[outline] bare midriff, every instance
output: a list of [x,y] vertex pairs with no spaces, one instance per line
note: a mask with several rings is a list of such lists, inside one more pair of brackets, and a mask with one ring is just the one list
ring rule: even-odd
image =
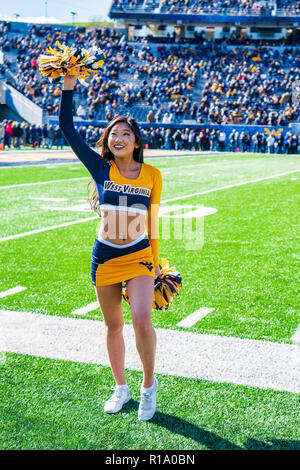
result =
[[119,245],[124,245],[133,242],[145,232],[145,214],[142,214],[117,210],[101,210],[101,217],[102,219],[98,237],[102,238],[111,243]]

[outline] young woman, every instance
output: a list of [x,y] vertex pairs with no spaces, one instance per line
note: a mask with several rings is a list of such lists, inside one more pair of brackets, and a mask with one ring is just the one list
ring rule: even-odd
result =
[[141,135],[137,124],[133,118],[121,116],[112,120],[104,131],[97,145],[101,148],[101,156],[87,145],[76,131],[73,124],[72,109],[73,90],[78,76],[68,76],[64,78],[59,117],[61,130],[74,152],[87,168],[93,178],[96,188],[91,200],[95,208],[98,204],[101,214],[101,226],[93,247],[91,275],[106,327],[106,346],[112,371],[116,384],[115,392],[105,405],[104,410],[109,413],[117,413],[130,399],[130,392],[126,383],[124,361],[125,351],[123,335],[122,292],[122,281],[126,282],[137,349],[141,359],[143,371],[143,378],[138,416],[140,420],[148,420],[153,417],[156,407],[157,378],[153,375],[155,358],[156,336],[151,320],[151,313],[154,289],[154,281],[160,274],[158,250],[159,246],[158,213],[162,188],[162,173],[155,167],[143,162],[143,145]]

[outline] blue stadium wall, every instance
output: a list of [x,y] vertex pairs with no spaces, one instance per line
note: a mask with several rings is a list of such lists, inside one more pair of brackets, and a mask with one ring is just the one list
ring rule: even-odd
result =
[[[287,126],[278,126],[256,125],[253,126],[249,125],[216,125],[207,123],[199,124],[184,124],[180,123],[176,124],[150,123],[139,123],[139,126],[143,129],[151,128],[178,129],[193,129],[197,130],[204,129],[212,129],[223,130],[228,138],[232,130],[236,130],[240,133],[243,131],[248,133],[248,131],[252,135],[258,132],[264,132],[268,134],[278,135],[280,132],[284,135],[288,132],[294,132],[291,127]],[[75,120],[74,123],[75,127],[86,126],[105,127],[108,125],[108,121],[87,121]],[[48,118],[48,125],[58,125],[58,119],[55,115]]]

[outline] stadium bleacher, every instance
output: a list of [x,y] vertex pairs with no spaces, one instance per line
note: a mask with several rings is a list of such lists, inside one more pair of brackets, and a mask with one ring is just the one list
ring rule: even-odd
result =
[[[86,31],[82,27],[62,29],[58,26],[42,25],[28,25],[26,34],[23,27],[12,32],[9,23],[3,22],[0,26],[0,49],[3,53],[4,60],[0,67],[0,78],[42,109],[45,123],[55,123],[52,118],[58,114],[60,95],[60,84],[56,81],[51,82],[39,73],[37,58],[49,46],[55,46],[56,40],[69,45],[74,43],[88,47],[95,44],[107,53],[105,65],[95,76],[90,78],[87,88],[78,84],[75,91],[74,115],[91,125],[100,126],[117,114],[130,114],[141,123],[169,125],[174,128],[187,125],[228,126],[289,126],[300,122],[300,113],[298,103],[293,102],[293,86],[300,78],[300,57],[298,36],[283,38],[276,41],[254,40],[251,35],[238,37],[233,35],[209,40],[201,35],[194,34],[194,41],[186,42],[187,38],[176,38],[164,33],[160,37],[152,36],[151,40],[137,36],[130,41],[125,30],[97,28]],[[136,9],[144,12],[155,11],[200,13],[208,4],[203,0],[137,0],[133,1],[116,0],[112,3],[111,12],[115,9],[131,10]],[[261,7],[271,9],[272,13],[285,10],[286,14],[299,14],[299,2],[294,1],[260,2],[225,0],[209,4],[209,13],[213,16],[220,8],[231,14],[242,9],[244,14],[262,14]]]
[[113,0],[112,9],[119,10],[143,11],[148,12],[163,13],[168,14],[172,13],[185,14],[212,14],[241,15],[263,15],[278,14],[286,16],[300,15],[300,3],[296,0],[274,0],[264,1],[242,0],[215,0],[211,2],[207,0]]

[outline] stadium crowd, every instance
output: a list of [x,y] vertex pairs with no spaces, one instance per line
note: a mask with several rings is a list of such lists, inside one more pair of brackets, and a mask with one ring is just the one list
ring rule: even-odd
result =
[[[1,25],[0,47],[5,52],[14,51],[16,55],[16,70],[7,58],[4,66],[0,67],[0,75],[3,79],[8,68],[11,72],[6,81],[45,110],[46,114],[51,115],[58,113],[61,86],[57,82],[50,83],[38,70],[37,58],[49,46],[54,46],[57,40],[69,44],[74,43],[88,47],[95,44],[105,50],[107,57],[105,67],[90,79],[87,87],[78,84],[75,93],[77,105],[75,112],[84,119],[95,120],[108,119],[122,107],[134,115],[135,106],[143,106],[146,112],[148,122],[180,122],[187,118],[198,123],[278,125],[287,125],[292,121],[299,121],[299,108],[292,103],[292,83],[300,78],[300,54],[298,48],[287,48],[281,53],[275,48],[263,46],[229,48],[227,42],[204,41],[195,48],[177,45],[168,46],[158,44],[155,50],[146,44],[138,48],[137,45],[128,43],[123,36],[110,29],[97,29],[86,33],[80,28],[64,33],[58,30],[51,32],[50,26],[41,26],[33,25],[26,35],[17,35],[8,37],[7,25]],[[193,98],[194,90],[200,76],[206,80],[201,97]],[[132,80],[118,80],[125,72]]]
[[[77,85],[75,91],[74,114],[85,121],[110,120],[117,114],[134,114],[135,107],[139,106],[146,111],[142,121],[155,124],[179,124],[188,120],[204,127],[201,131],[159,130],[155,126],[151,129],[144,129],[145,144],[150,148],[194,149],[205,150],[260,151],[265,148],[272,153],[299,153],[299,136],[288,133],[284,136],[269,136],[262,132],[257,135],[244,134],[238,131],[227,137],[224,132],[215,131],[205,127],[210,124],[227,125],[238,125],[286,126],[292,122],[299,122],[300,108],[293,102],[292,91],[293,83],[300,79],[300,48],[287,47],[282,50],[262,44],[256,46],[232,47],[230,40],[218,41],[201,40],[197,46],[174,44],[170,45],[158,44],[152,48],[149,44],[135,44],[127,42],[124,36],[111,29],[95,29],[88,32],[79,27],[63,32],[48,25],[30,25],[27,34],[10,35],[10,24],[3,21],[0,25],[0,48],[6,53],[13,53],[16,59],[15,64],[5,56],[5,62],[0,68],[0,77],[44,109],[47,115],[58,115],[61,87],[59,80],[51,82],[39,73],[37,57],[57,41],[87,47],[96,45],[105,51],[107,55],[105,66],[89,79],[88,86]],[[20,123],[4,122],[5,132],[4,147],[16,147],[27,146],[48,148],[65,146],[58,126],[37,126]],[[80,131],[91,145],[97,141],[101,131],[100,127],[83,126]],[[202,85],[201,93],[194,97],[194,91],[200,78]]]
[[285,16],[292,16],[300,14],[300,4],[298,0],[267,0],[263,1],[257,0],[213,0],[212,2],[208,0],[131,0],[114,0],[113,5],[113,9],[118,10],[132,9],[133,10],[139,9],[147,12],[189,14],[204,14],[249,15],[271,15],[273,11],[279,11]]
[[[227,136],[224,130],[204,127],[200,129],[170,129],[161,127],[142,128],[142,132],[145,148],[149,149],[213,151],[277,153],[300,154],[300,136],[289,131],[284,136],[282,132],[269,133],[265,131],[250,133],[251,132],[239,131],[237,127]],[[20,123],[5,120],[0,123],[0,140],[4,145],[4,149],[10,148],[17,149],[25,148],[62,149],[67,145],[62,135],[58,125],[41,126],[31,125],[25,122]],[[78,127],[79,133],[88,144],[93,147],[100,137],[102,132],[102,127],[89,125]]]

